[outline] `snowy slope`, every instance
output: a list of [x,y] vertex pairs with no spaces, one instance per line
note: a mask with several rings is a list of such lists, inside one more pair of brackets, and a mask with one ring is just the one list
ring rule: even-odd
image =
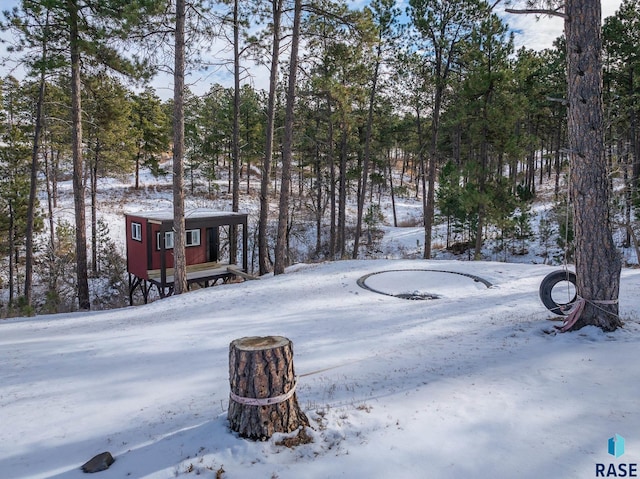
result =
[[[637,463],[640,459],[640,370],[635,363],[639,349],[640,269],[623,270],[620,308],[626,327],[610,335],[588,327],[579,333],[547,334],[556,324],[537,298],[541,278],[554,269],[546,266],[481,262],[376,260],[339,262],[291,268],[286,275],[202,290],[137,307],[110,311],[0,321],[0,478],[87,478],[78,468],[95,454],[108,450],[117,458],[109,470],[94,476],[101,479],[197,477],[248,478],[464,478],[596,478],[596,463]],[[278,438],[256,443],[236,437],[227,427],[229,343],[237,337],[283,335],[293,340],[299,403],[312,422],[314,442],[290,449],[276,445]],[[367,285],[392,292],[424,290],[441,295],[433,301],[409,301],[363,289],[356,282],[366,274],[423,268],[476,275],[494,285],[490,289],[465,276],[443,273],[393,273],[386,285],[384,273],[370,276]],[[617,433],[626,438],[626,453],[617,459],[607,453],[607,439]]]

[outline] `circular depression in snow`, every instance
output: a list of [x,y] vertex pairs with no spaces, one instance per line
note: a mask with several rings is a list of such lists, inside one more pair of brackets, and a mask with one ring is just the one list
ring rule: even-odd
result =
[[461,273],[447,271],[423,269],[419,270],[394,270],[377,272],[366,275],[358,279],[357,283],[361,287],[377,293],[412,300],[429,300],[441,298],[461,298],[467,296],[470,290],[483,290],[493,286],[489,282],[477,276]]

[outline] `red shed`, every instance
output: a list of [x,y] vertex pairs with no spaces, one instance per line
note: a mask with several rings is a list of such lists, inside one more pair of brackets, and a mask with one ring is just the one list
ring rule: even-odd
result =
[[[204,288],[221,280],[225,282],[235,276],[250,277],[247,273],[247,213],[222,212],[206,209],[195,209],[185,212],[187,281],[189,287],[195,282]],[[133,292],[140,286],[146,303],[151,287],[156,286],[161,297],[173,294],[173,210],[162,211],[141,212],[126,214],[127,249],[127,270],[129,274],[129,289],[130,303],[133,304]],[[233,226],[242,225],[242,267],[235,266],[237,258],[220,259],[220,228]]]

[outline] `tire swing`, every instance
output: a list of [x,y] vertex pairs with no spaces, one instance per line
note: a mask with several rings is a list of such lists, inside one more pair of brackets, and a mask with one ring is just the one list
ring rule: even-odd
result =
[[[567,315],[577,299],[576,276],[573,272],[566,270],[558,270],[547,275],[541,282],[539,290],[539,295],[542,302],[547,309],[553,313],[559,315]],[[570,286],[566,284],[568,299],[573,292],[573,296],[568,302],[560,302],[557,298],[563,286],[556,288],[559,283],[570,283],[574,286],[572,292]],[[554,295],[554,288],[556,289]]]

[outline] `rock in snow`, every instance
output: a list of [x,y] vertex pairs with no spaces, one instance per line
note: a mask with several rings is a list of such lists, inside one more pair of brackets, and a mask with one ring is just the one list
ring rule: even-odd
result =
[[95,456],[84,464],[82,465],[81,469],[86,473],[93,473],[102,471],[107,469],[116,461],[113,457],[110,452],[106,451]]

